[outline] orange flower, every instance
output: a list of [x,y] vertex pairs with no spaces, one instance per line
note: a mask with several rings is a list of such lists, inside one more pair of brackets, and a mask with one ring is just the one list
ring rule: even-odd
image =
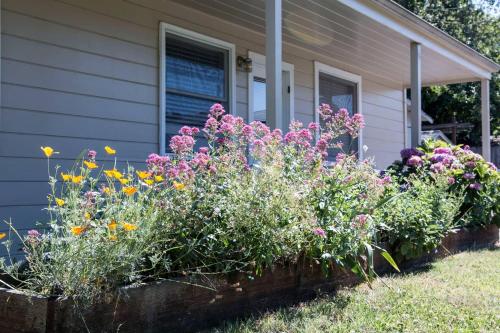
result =
[[110,170],[104,170],[105,175],[111,178],[121,179],[123,175],[116,169],[112,169]]
[[0,240],[6,237],[7,235],[7,234],[3,232],[1,233],[0,234]]
[[109,238],[111,241],[116,241],[117,240],[117,236],[115,235],[110,235]]
[[62,206],[66,203],[65,202],[64,200],[59,198],[55,198],[55,201],[57,205],[61,207]]
[[121,190],[127,195],[130,196],[136,193],[137,191],[137,189],[135,187],[131,186],[127,187],[125,187]]
[[117,225],[116,221],[112,220],[108,225],[109,226],[107,226],[109,230],[113,231],[116,230],[117,226]]
[[83,178],[83,176],[79,175],[81,176],[72,176],[72,182],[76,184],[80,184],[82,182]]
[[137,229],[138,227],[136,225],[128,223],[123,223],[122,225],[125,230],[128,231],[133,231]]
[[173,184],[174,188],[177,190],[183,190],[185,188],[185,184],[174,181]]
[[64,182],[65,181],[71,181],[73,176],[70,174],[66,174],[62,172],[61,171],[61,176]]
[[138,171],[136,172],[140,179],[144,179],[149,177],[151,175],[148,172],[144,171]]
[[94,169],[98,168],[98,165],[96,163],[89,161],[84,161],[83,163],[85,164],[88,169]]
[[111,155],[115,155],[116,154],[116,150],[115,150],[109,146],[105,146],[104,148],[107,154]]
[[71,231],[73,235],[78,235],[82,234],[85,230],[85,227],[81,226],[73,226],[72,228],[71,226]]

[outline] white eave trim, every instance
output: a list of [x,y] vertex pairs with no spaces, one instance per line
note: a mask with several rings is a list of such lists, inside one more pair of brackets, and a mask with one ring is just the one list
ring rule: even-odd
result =
[[[387,15],[357,0],[337,0],[341,3],[391,29],[406,37],[412,41],[419,43],[437,53],[466,68],[476,74],[480,78],[491,79],[491,72],[467,60],[467,56],[462,50],[461,54],[451,51],[435,42],[430,38],[436,38],[436,36],[430,36],[430,33],[425,34],[411,30],[410,28]],[[495,71],[491,68],[493,72],[498,71],[498,67]],[[376,1],[373,2],[376,4],[381,5]],[[483,57],[481,54],[476,52],[479,56]],[[491,62],[490,68],[492,64],[499,66]],[[445,41],[444,42],[449,44],[449,42]]]

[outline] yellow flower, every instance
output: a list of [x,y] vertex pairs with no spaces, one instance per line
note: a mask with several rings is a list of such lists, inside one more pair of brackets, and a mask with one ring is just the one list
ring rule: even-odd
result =
[[50,158],[54,153],[54,151],[52,147],[48,146],[44,147],[41,147],[41,149],[44,153],[47,158]]
[[130,196],[137,192],[137,189],[135,187],[131,186],[127,187],[125,187],[121,190],[127,195]]
[[112,169],[110,170],[104,170],[105,175],[111,178],[121,179],[123,175],[116,169]]
[[94,169],[98,168],[98,165],[96,163],[89,161],[84,161],[83,163],[85,164],[88,169]]
[[71,226],[71,231],[73,235],[79,235],[85,231],[85,227],[81,226],[73,226],[72,228]]
[[115,155],[116,154],[116,150],[115,150],[109,146],[105,146],[104,148],[107,154],[111,155]]
[[162,182],[164,179],[161,175],[157,175],[154,177],[156,182]]
[[174,188],[177,190],[183,190],[185,188],[185,184],[174,181],[173,184]]
[[66,203],[65,202],[64,200],[59,198],[55,198],[55,201],[58,206],[62,206]]
[[108,225],[108,229],[112,231],[116,230],[117,226],[117,225],[116,221],[112,220]]
[[151,179],[146,179],[144,182],[148,185],[150,186],[153,185],[154,181]]
[[102,190],[103,193],[107,195],[109,195],[111,193],[111,189],[108,187],[104,187]]
[[144,179],[149,177],[151,175],[148,172],[144,171],[138,171],[136,172],[140,179]]
[[109,238],[111,241],[116,241],[117,240],[117,236],[115,235],[110,235]]
[[128,183],[129,181],[129,179],[125,178],[120,178],[118,179],[122,185],[124,185]]
[[85,212],[84,217],[86,220],[90,220],[91,216],[91,214],[89,212]]
[[1,233],[0,234],[0,240],[6,237],[7,235],[7,234],[3,232]]
[[125,230],[128,231],[133,231],[137,229],[138,227],[136,225],[128,223],[123,223],[122,225]]
[[76,184],[80,184],[82,182],[83,178],[83,176],[79,175],[81,176],[72,176],[72,182]]
[[61,176],[64,182],[65,181],[71,181],[72,179],[72,175],[70,174],[66,174],[62,172],[61,171]]

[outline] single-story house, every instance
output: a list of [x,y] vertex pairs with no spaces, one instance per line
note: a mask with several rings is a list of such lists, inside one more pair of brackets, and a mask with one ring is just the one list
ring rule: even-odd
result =
[[413,109],[420,110],[420,86],[471,81],[482,81],[482,103],[483,131],[489,132],[488,80],[500,66],[389,0],[33,0],[2,0],[1,5],[0,216],[0,220],[11,219],[18,228],[32,228],[36,219],[43,219],[48,189],[47,162],[39,146],[51,146],[60,153],[51,158],[52,166],[59,164],[66,168],[86,148],[96,149],[101,162],[113,160],[103,154],[103,147],[108,144],[117,150],[119,162],[143,163],[149,153],[168,153],[167,139],[183,124],[202,127],[209,106],[217,101],[223,103],[229,112],[249,120],[264,120],[271,126],[284,128],[292,118],[306,123],[319,119],[315,108],[322,102],[364,114],[366,124],[358,144],[369,148],[359,154],[374,158],[378,168],[383,168],[397,158],[401,149],[420,141],[421,112],[412,112],[413,126],[411,140],[406,137],[406,89],[411,88]]

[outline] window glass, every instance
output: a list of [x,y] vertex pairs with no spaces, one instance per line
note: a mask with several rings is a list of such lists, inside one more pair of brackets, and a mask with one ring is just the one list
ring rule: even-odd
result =
[[220,103],[228,108],[228,60],[229,54],[228,50],[186,39],[170,34],[166,34],[165,61],[165,90],[166,140],[167,153],[169,150],[168,145],[171,137],[177,134],[180,127],[184,125],[202,127],[206,121],[209,108],[215,103]]
[[[333,111],[336,112],[341,109],[344,108],[348,110],[351,116],[357,112],[356,107],[357,103],[356,99],[357,90],[357,86],[355,83],[340,79],[324,73],[319,73],[319,100],[320,104],[325,103],[331,105]],[[344,144],[343,149],[346,151],[358,151],[357,140],[353,140],[350,136],[346,134],[337,139]],[[329,152],[329,159],[331,160],[335,159],[336,154],[341,151],[338,149],[331,149]]]
[[264,78],[254,77],[253,86],[253,113],[254,120],[263,122],[264,124],[266,121],[266,82]]

